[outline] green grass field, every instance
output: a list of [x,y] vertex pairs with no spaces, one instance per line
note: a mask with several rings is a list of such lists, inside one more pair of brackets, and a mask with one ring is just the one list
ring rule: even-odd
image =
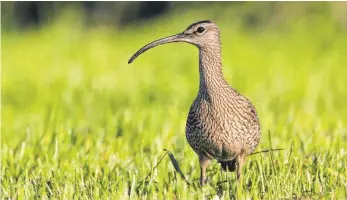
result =
[[[221,173],[216,161],[209,168],[210,183],[199,190],[199,161],[185,139],[185,123],[189,108],[197,93],[198,87],[198,50],[189,44],[177,43],[158,47],[143,54],[130,65],[126,64],[131,55],[143,45],[161,37],[182,31],[191,23],[204,16],[191,14],[186,16],[168,15],[160,21],[152,21],[138,27],[130,27],[122,31],[107,28],[93,29],[83,29],[79,21],[62,19],[37,31],[13,32],[3,31],[1,38],[2,91],[1,129],[1,199],[45,199],[49,198],[66,199],[184,199],[221,198],[256,199],[279,199],[308,198],[343,199],[347,197],[347,105],[347,43],[346,30],[336,29],[336,24],[326,17],[297,20],[281,26],[258,29],[247,29],[237,22],[227,21],[220,17],[215,20],[221,29],[222,36],[224,73],[228,82],[241,93],[251,99],[259,114],[262,133],[261,142],[256,151],[272,148],[281,148],[285,150],[249,156],[244,169],[244,181],[237,186],[235,173]],[[146,178],[165,153],[164,148],[172,152],[185,176],[191,183],[190,187],[177,173],[168,156],[164,158],[155,170]]]

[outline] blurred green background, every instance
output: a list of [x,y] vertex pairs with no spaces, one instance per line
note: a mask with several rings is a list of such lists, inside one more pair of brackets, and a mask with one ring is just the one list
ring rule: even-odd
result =
[[[340,197],[346,195],[347,95],[347,4],[342,2],[77,2],[1,2],[1,158],[2,194],[6,197],[24,197],[63,196],[67,198],[77,195],[84,197],[150,197],[189,198],[193,193],[175,175],[175,171],[167,159],[158,169],[147,186],[139,183],[154,166],[166,148],[172,150],[189,180],[195,180],[199,175],[198,159],[185,140],[185,122],[189,108],[197,93],[198,87],[198,49],[188,44],[171,44],[158,47],[143,54],[130,65],[126,62],[140,47],[154,40],[183,31],[190,24],[198,20],[211,19],[220,27],[222,44],[223,70],[227,81],[242,94],[251,99],[258,112],[261,123],[262,137],[258,150],[273,148],[284,148],[283,152],[275,154],[276,164],[267,155],[250,158],[247,167],[246,181],[255,184],[244,194],[249,197],[278,198],[291,198],[295,196],[319,196]],[[264,170],[255,167],[254,163],[260,163]],[[263,182],[258,174],[263,174],[267,181]],[[222,177],[215,175],[213,180],[218,181]]]

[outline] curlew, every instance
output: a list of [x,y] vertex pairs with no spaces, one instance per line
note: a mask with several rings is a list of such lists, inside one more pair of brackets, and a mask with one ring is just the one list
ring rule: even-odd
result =
[[238,181],[242,176],[242,166],[244,165],[246,156],[253,152],[259,143],[260,139],[260,125],[256,110],[252,103],[244,96],[239,93],[226,82],[222,72],[221,49],[220,32],[218,26],[213,22],[209,20],[205,20],[191,24],[182,32],[175,35],[163,38],[150,43],[144,46],[133,55],[128,62],[129,64],[137,57],[144,52],[159,45],[175,42],[184,42],[192,44],[199,49],[199,72],[200,80],[198,93],[190,108],[186,124],[186,138],[189,144],[198,156],[200,164],[200,183],[202,187],[206,184],[206,170],[213,159],[217,159],[224,171],[236,171]]

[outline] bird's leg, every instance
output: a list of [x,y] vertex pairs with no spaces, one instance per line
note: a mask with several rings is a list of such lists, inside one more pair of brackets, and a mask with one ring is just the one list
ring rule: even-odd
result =
[[200,179],[200,183],[201,187],[205,185],[206,181],[206,170],[209,165],[211,161],[210,159],[204,156],[199,156],[200,168],[201,172]]
[[245,161],[245,156],[242,154],[238,156],[236,160],[237,174],[237,179],[239,183],[242,181],[242,168]]

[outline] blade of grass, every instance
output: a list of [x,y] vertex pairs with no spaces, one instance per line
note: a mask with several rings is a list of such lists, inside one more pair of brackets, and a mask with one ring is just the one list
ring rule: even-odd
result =
[[170,151],[166,149],[163,150],[166,151],[169,156],[170,159],[177,173],[179,173],[182,179],[184,179],[185,182],[189,185],[190,185],[190,183],[186,178],[181,170],[177,161],[174,156],[171,152],[172,151]]

